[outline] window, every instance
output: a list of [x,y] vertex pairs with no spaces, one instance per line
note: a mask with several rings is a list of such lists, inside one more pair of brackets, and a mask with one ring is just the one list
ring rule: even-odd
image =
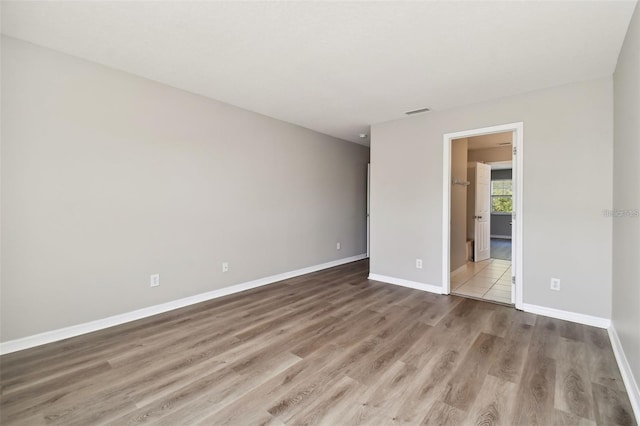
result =
[[508,179],[509,180],[491,180],[491,209],[492,213],[512,213],[512,180]]

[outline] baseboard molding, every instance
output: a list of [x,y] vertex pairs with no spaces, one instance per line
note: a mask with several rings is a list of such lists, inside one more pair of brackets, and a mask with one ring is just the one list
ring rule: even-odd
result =
[[440,286],[430,284],[426,284],[407,280],[398,278],[375,274],[369,274],[368,279],[382,282],[415,289],[429,292],[439,294],[444,294],[442,287]]
[[524,303],[521,308],[526,312],[542,315],[554,318],[573,322],[596,327],[606,329],[610,327],[611,323],[610,319],[598,317],[577,313],[546,307]]
[[367,258],[365,253],[358,255],[329,262],[263,278],[168,302],[105,318],[59,329],[0,343],[0,354],[6,354],[57,341],[100,330],[191,305],[281,281],[287,279],[356,261]]
[[608,331],[614,354],[631,404],[636,420],[640,420],[640,389],[633,375],[632,371],[617,333],[613,324],[608,329]]
[[512,238],[512,236],[510,235],[490,235],[490,238],[502,239],[506,239],[511,240]]
[[[450,275],[456,274],[458,271],[462,271],[466,269],[467,268],[467,264],[465,263],[464,265],[460,266],[460,267],[455,269],[455,270],[450,272]],[[468,260],[467,262],[473,262],[469,260]]]

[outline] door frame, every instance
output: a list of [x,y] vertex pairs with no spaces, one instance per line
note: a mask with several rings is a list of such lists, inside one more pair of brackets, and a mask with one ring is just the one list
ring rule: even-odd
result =
[[367,163],[367,185],[366,192],[367,190],[366,197],[366,223],[367,227],[366,234],[366,257],[369,258],[370,256],[370,233],[371,229],[370,222],[370,191],[371,169],[371,163]]
[[515,307],[521,310],[523,306],[523,290],[524,286],[523,275],[523,221],[524,217],[522,208],[524,195],[523,188],[523,121],[506,124],[443,134],[443,178],[442,255],[442,294],[450,294],[450,249],[451,191],[452,178],[451,173],[451,144],[453,139],[512,131],[514,135],[512,143],[512,179],[515,190],[513,197],[515,210],[511,217],[516,229],[512,231],[512,271],[515,281],[514,291],[515,295]]

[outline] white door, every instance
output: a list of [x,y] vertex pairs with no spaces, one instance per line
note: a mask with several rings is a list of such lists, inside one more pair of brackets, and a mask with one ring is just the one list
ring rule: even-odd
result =
[[491,166],[477,162],[476,168],[475,191],[475,212],[474,216],[475,224],[474,247],[474,262],[486,260],[490,257],[490,196],[491,172]]

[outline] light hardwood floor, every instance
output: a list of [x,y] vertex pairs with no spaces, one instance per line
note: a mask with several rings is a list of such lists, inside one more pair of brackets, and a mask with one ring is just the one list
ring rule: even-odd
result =
[[337,425],[373,424],[592,425],[631,425],[636,423],[605,330],[520,312],[505,306],[452,296],[442,296],[367,280],[368,262],[361,261],[185,308],[102,331],[0,357],[2,425],[54,425],[133,424],[192,425],[316,424]]

